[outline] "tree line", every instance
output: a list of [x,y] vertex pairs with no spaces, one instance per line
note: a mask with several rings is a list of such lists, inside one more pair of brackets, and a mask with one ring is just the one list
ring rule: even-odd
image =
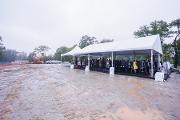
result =
[[112,39],[104,39],[100,41],[96,41],[98,40],[94,37],[91,37],[87,35],[85,35],[81,37],[79,44],[75,45],[74,45],[71,47],[62,46],[57,49],[54,55],[46,55],[46,53],[50,48],[48,46],[44,45],[39,46],[34,49],[32,53],[29,54],[28,59],[31,63],[33,60],[33,56],[37,53],[42,53],[44,60],[45,61],[50,60],[54,60],[67,61],[71,62],[73,58],[71,57],[73,56],[64,56],[62,57],[61,55],[70,51],[76,47],[78,45],[81,49],[89,45],[93,44],[102,43],[115,41]]
[[[175,67],[180,66],[180,19],[175,19],[177,20],[174,20],[169,23],[165,21],[161,20],[158,21],[156,20],[149,23],[151,24],[140,26],[138,30],[133,33],[135,37],[145,37],[147,36],[159,34],[163,48],[163,58],[165,61],[169,61],[172,63],[174,63]],[[54,55],[46,55],[46,52],[50,49],[49,47],[45,45],[41,45],[35,48],[34,48],[33,52],[30,53],[28,57],[27,56],[25,53],[20,56],[18,56],[17,51],[13,50],[6,49],[3,43],[2,37],[0,35],[0,61],[13,61],[17,59],[28,59],[29,61],[33,61],[33,57],[36,53],[40,53],[43,55],[44,61],[51,60],[71,61],[72,61],[72,56],[67,56],[61,57],[61,55],[70,51],[77,46],[75,45],[74,45],[71,47],[62,46],[57,49]],[[97,40],[96,37],[92,36],[85,35],[81,37],[81,38],[78,45],[81,49],[89,45],[94,44],[109,42],[113,42],[115,40],[111,39],[104,39],[100,41]],[[167,38],[173,39],[173,42],[168,44],[164,43],[164,40]]]
[[[156,35],[159,34],[161,40],[163,52],[163,56],[162,56],[164,61],[169,61],[174,64],[175,67],[180,66],[180,19],[175,19],[177,20],[174,20],[169,23],[165,21],[161,20],[156,20],[149,23],[151,24],[140,26],[140,28],[138,30],[133,33],[136,38],[140,37],[144,37],[152,35]],[[77,45],[81,48],[83,48],[89,45],[94,44],[109,42],[115,41],[112,39],[105,39],[99,42],[97,40],[95,37],[91,37],[87,35],[84,35],[80,40],[79,44]],[[60,60],[61,53],[62,54],[63,54],[73,49],[75,46],[68,48],[64,46],[59,48],[58,48],[55,54],[55,58]],[[164,40],[167,38],[172,39],[173,42],[168,44],[164,43]],[[64,60],[70,60],[73,58],[71,57],[63,57]]]

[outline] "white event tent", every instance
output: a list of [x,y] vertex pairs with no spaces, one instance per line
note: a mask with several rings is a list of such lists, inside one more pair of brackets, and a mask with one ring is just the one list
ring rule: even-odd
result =
[[[158,62],[160,65],[160,55],[164,54],[163,53],[162,50],[161,41],[159,35],[154,35],[150,36],[138,38],[135,38],[128,40],[117,41],[105,43],[93,44],[81,49],[76,46],[73,50],[65,54],[63,54],[63,56],[67,55],[80,56],[88,56],[88,68],[90,65],[90,56],[98,55],[99,56],[107,54],[111,54],[112,64],[112,68],[113,66],[113,60],[114,54],[119,55],[136,55],[134,54],[141,55],[151,55],[151,68],[153,68],[153,55],[158,55]],[[151,77],[153,77],[153,73],[154,73],[153,69],[151,69]]]

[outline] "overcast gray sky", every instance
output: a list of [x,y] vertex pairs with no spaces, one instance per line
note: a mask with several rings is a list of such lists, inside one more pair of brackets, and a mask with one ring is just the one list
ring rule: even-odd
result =
[[19,51],[24,51],[29,52],[39,45],[47,45],[53,49],[50,51],[55,51],[58,47],[63,46],[71,46],[78,43],[82,35],[87,35],[96,37],[99,40],[106,38],[113,39],[117,41],[127,39],[134,37],[133,32],[143,25],[148,24],[152,21],[157,20],[164,20],[168,22],[175,19],[180,18],[180,0],[0,0],[0,34],[3,38],[5,46],[8,48],[15,49]]

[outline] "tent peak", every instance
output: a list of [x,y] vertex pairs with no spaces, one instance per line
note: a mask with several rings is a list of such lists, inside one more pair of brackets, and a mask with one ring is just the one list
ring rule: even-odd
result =
[[77,44],[72,50],[64,54],[61,55],[64,56],[71,56],[75,55],[80,52],[81,49]]

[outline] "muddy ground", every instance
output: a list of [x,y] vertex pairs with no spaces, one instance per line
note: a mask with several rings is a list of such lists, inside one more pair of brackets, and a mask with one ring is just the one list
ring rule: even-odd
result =
[[108,74],[97,72],[86,72],[82,70],[72,70],[61,65],[10,65],[8,66],[0,66],[0,120],[180,120],[180,75],[173,73],[168,81],[169,82],[156,82],[151,79],[149,79],[120,75],[110,76]]

